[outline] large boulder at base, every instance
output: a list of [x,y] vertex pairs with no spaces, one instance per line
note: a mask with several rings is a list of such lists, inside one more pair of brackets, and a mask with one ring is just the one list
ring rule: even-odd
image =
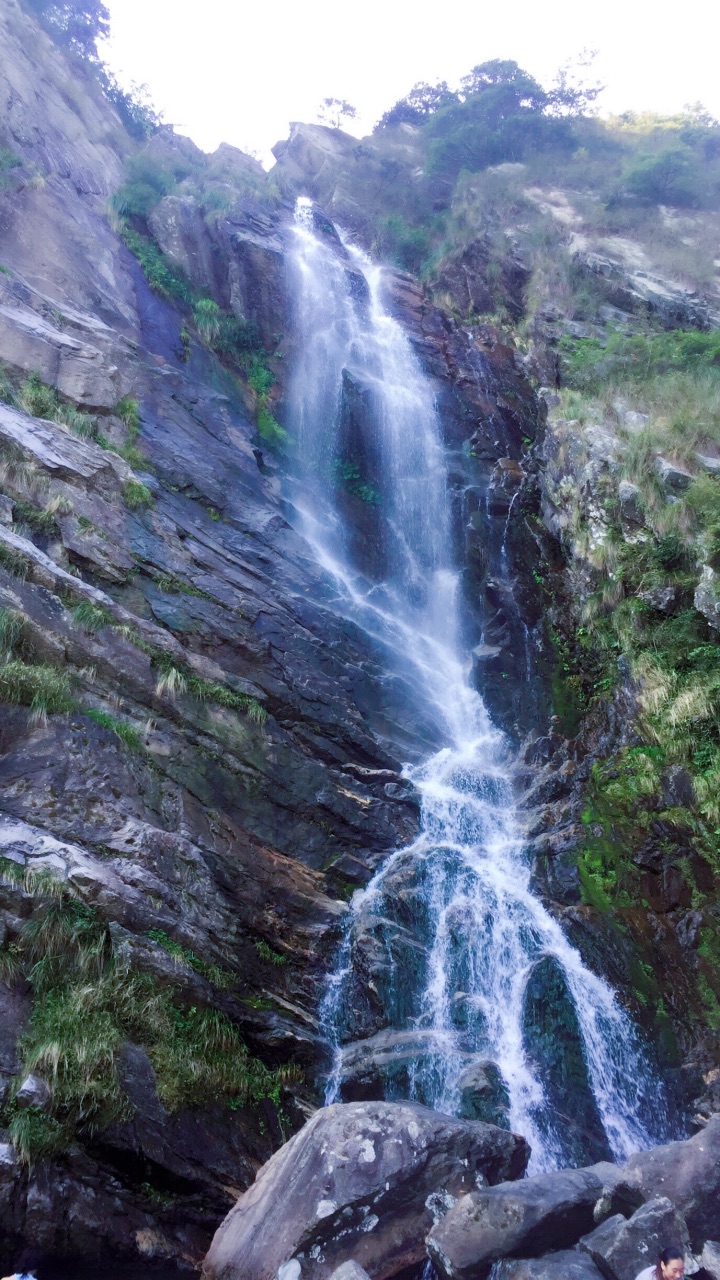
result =
[[638,1181],[644,1198],[667,1197],[681,1213],[686,1221],[693,1249],[699,1250],[706,1239],[716,1237],[720,1220],[720,1116],[711,1118],[706,1127],[687,1141],[678,1141],[633,1155],[623,1168],[630,1178]]
[[590,1257],[578,1250],[562,1250],[534,1259],[504,1259],[498,1262],[494,1275],[496,1280],[602,1280],[600,1273]]
[[660,1253],[669,1245],[682,1246],[686,1255],[686,1270],[690,1272],[695,1269],[692,1262],[687,1225],[676,1207],[666,1198],[653,1198],[642,1206],[627,1220],[621,1215],[616,1215],[607,1220],[580,1241],[580,1248],[586,1251],[608,1280],[634,1280],[639,1272],[656,1261]]
[[463,1197],[434,1228],[428,1240],[429,1253],[441,1275],[449,1280],[481,1280],[496,1260],[509,1256],[528,1256],[574,1244],[602,1218],[624,1209],[628,1211],[638,1204],[637,1192],[625,1181],[621,1170],[608,1162],[583,1169],[569,1169],[538,1176],[519,1183],[492,1187],[474,1191]]
[[477,1185],[522,1177],[530,1151],[524,1139],[494,1126],[454,1119],[413,1103],[358,1102],[334,1105],[320,1111],[262,1167],[255,1183],[239,1200],[216,1233],[203,1267],[203,1280],[327,1280],[343,1262],[354,1260],[374,1280],[387,1280],[425,1258],[425,1238],[439,1212]]
[[370,1280],[366,1271],[355,1262],[350,1261],[343,1264],[331,1274],[330,1280]]

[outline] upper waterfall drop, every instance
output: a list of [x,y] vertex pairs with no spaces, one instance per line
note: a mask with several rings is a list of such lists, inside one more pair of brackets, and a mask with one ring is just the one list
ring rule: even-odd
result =
[[[511,1128],[526,1135],[533,1148],[532,1172],[549,1169],[586,1155],[621,1158],[666,1136],[657,1090],[631,1022],[605,980],[589,971],[543,904],[533,895],[512,793],[512,759],[467,674],[459,569],[453,554],[447,468],[433,392],[405,333],[383,304],[383,271],[342,240],[330,224],[318,229],[311,202],[298,203],[292,261],[298,331],[302,338],[289,391],[288,424],[298,446],[295,504],[306,537],[335,585],[337,608],[375,638],[386,662],[405,677],[414,702],[437,727],[437,749],[405,770],[422,796],[422,831],[416,842],[389,857],[364,891],[356,893],[336,972],[329,983],[323,1013],[335,1048],[327,1101],[340,1097],[349,1057],[385,1050],[385,1063],[403,1059],[402,1073],[387,1072],[390,1096],[409,1096],[442,1110],[460,1110],[464,1076],[482,1066],[497,1075],[494,1104]],[[359,565],[338,493],[348,454],[346,400],[350,394],[363,396],[363,462],[373,479],[372,501],[379,509],[379,548],[372,575]],[[528,1020],[534,982],[554,992],[557,1018],[565,1021],[564,1039],[528,1045]],[[355,958],[369,950],[376,956],[375,1008],[359,1047],[354,1006]],[[574,1047],[581,1120],[573,1139],[553,1100],[553,1072],[564,1074]],[[377,1027],[403,1032],[389,1049]]]

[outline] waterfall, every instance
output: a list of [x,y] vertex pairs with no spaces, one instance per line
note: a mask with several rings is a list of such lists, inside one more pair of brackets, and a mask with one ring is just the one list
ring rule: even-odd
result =
[[[512,793],[512,758],[468,677],[458,570],[453,557],[447,471],[433,392],[402,328],[383,305],[383,272],[317,220],[309,201],[298,202],[291,262],[300,345],[289,390],[287,424],[297,446],[293,501],[305,536],[330,578],[337,608],[374,638],[388,666],[404,678],[426,721],[436,726],[438,746],[428,757],[405,768],[422,797],[421,833],[413,844],[395,852],[351,903],[350,920],[321,1011],[334,1051],[326,1101],[339,1098],[349,1057],[378,1052],[386,1064],[404,1053],[402,1081],[390,1071],[387,1096],[407,1096],[453,1114],[462,1110],[464,1083],[480,1069],[507,1124],[530,1140],[534,1173],[572,1162],[567,1123],[553,1102],[552,1056],[567,1071],[565,1035],[528,1047],[528,1012],[532,983],[552,981],[564,1012],[568,1043],[575,1038],[579,1055],[579,1087],[587,1091],[585,1114],[596,1133],[594,1150],[619,1159],[666,1136],[662,1120],[649,1121],[665,1108],[634,1028],[609,985],[586,967],[558,924],[533,894]],[[359,565],[341,500],[343,475],[381,512],[375,570]],[[373,1025],[360,1044],[353,1039],[357,960],[370,939],[376,961],[373,998],[382,1033]],[[363,461],[371,482],[349,461],[345,405],[348,393],[361,397],[366,424]]]

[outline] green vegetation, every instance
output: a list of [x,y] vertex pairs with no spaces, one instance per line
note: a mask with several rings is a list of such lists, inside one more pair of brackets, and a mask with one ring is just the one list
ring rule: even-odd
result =
[[27,557],[20,552],[0,541],[0,568],[3,569],[22,580],[26,578],[30,571],[30,563]]
[[151,490],[143,483],[133,478],[126,481],[123,491],[125,503],[129,510],[134,511],[138,511],[146,509],[154,504],[154,499]]
[[0,661],[0,700],[13,704],[29,706],[34,719],[45,720],[49,714],[63,713],[72,709],[73,704],[68,677],[47,664],[33,665],[20,659],[5,655]]
[[184,963],[220,990],[229,990],[238,985],[238,980],[233,973],[214,962],[206,960],[198,955],[191,949],[183,946],[172,939],[165,931],[157,929],[150,929],[147,936],[159,945],[179,963]]
[[143,748],[142,737],[136,728],[130,723],[105,711],[97,709],[84,710],[83,714],[104,729],[112,733],[126,746],[132,750],[139,751]]
[[[22,158],[4,146],[0,146],[0,194],[7,187],[11,187],[13,171],[22,165]],[[4,267],[0,267],[3,273],[10,275],[10,271]]]
[[[1,1116],[22,1159],[29,1165],[42,1156],[69,1147],[76,1136],[88,1137],[130,1113],[130,1104],[120,1085],[117,1066],[118,1052],[127,1038],[144,1046],[155,1069],[159,1096],[169,1109],[207,1105],[208,1098],[223,1099],[231,1106],[251,1104],[268,1097],[279,1105],[281,1087],[301,1077],[294,1066],[271,1070],[250,1055],[236,1028],[228,1018],[216,1010],[176,1005],[173,987],[159,988],[157,980],[130,968],[115,952],[109,931],[93,909],[76,898],[62,882],[32,876],[12,862],[0,863],[2,878],[36,895],[32,912],[12,945],[1,954],[9,959],[16,980],[23,976],[32,985],[33,1005],[30,1023],[20,1042],[22,1068],[17,1080],[34,1071],[47,1080],[52,1094],[49,1109],[17,1107],[13,1090]],[[164,933],[157,935],[161,945],[173,945]]]
[[113,618],[109,611],[102,606],[97,605],[88,600],[82,600],[72,609],[73,619],[77,626],[88,632],[96,632],[101,630],[105,627],[112,624]]
[[[194,287],[182,272],[163,254],[152,235],[148,223],[149,215],[162,198],[178,190],[193,197],[208,218],[219,215],[233,204],[232,188],[244,193],[248,183],[258,195],[264,184],[264,177],[245,170],[231,169],[227,173],[219,161],[207,162],[198,157],[186,158],[170,148],[161,154],[155,148],[140,151],[129,163],[126,182],[111,200],[111,213],[118,231],[127,246],[138,260],[151,288],[159,295],[178,304],[184,313],[178,356],[184,361],[190,359],[191,349],[188,321],[190,317],[201,341],[235,372],[244,375],[256,398],[258,434],[271,447],[282,451],[288,442],[287,434],[272,414],[269,402],[274,379],[255,325],[226,311],[205,291]],[[224,183],[223,189],[208,187],[206,182],[215,178]]]
[[381,495],[375,487],[363,480],[359,465],[354,462],[342,462],[337,460],[335,464],[335,477],[337,485],[370,506],[378,506],[381,502]]
[[181,594],[211,600],[211,596],[199,588],[178,578],[172,574],[161,572],[154,576],[153,581],[162,592],[169,594]]
[[[585,552],[595,571],[595,590],[588,599],[578,642],[597,668],[596,696],[610,696],[622,670],[631,677],[637,696],[635,742],[594,766],[585,813],[587,839],[579,864],[584,899],[601,910],[653,905],[659,881],[636,855],[646,849],[678,875],[682,902],[699,909],[712,906],[720,864],[720,637],[694,602],[701,575],[710,572],[711,594],[720,562],[720,479],[711,462],[720,444],[720,338],[715,332],[676,331],[632,335],[610,334],[605,344],[591,339],[564,342],[563,361],[569,389],[563,392],[563,413],[581,422],[611,421],[623,445],[619,471],[605,489],[606,537]],[[711,927],[704,939],[697,982],[699,1001],[710,1024],[720,1026],[720,940]],[[643,525],[634,529],[625,527],[616,488],[622,479],[635,484]],[[673,492],[664,479],[659,456],[686,471],[680,487]],[[629,408],[646,416],[626,427],[624,413]],[[573,535],[583,540],[582,511],[578,506]],[[576,659],[578,670],[583,668],[582,650]]]
[[276,966],[284,966],[287,962],[287,957],[271,948],[264,940],[260,940],[254,944],[257,951],[261,958]]
[[141,418],[140,417],[140,408],[137,399],[129,395],[125,395],[122,399],[118,401],[114,407],[113,412],[125,425],[132,438],[136,437],[139,431]]
[[160,673],[156,689],[159,696],[165,695],[173,698],[186,693],[190,693],[201,702],[211,702],[231,710],[243,712],[251,721],[262,725],[267,717],[266,709],[253,697],[236,691],[219,682],[204,680],[187,671],[179,669],[165,654],[158,651],[152,658]]
[[56,390],[43,382],[37,374],[30,374],[16,390],[5,373],[0,370],[0,399],[21,409],[32,416],[60,423],[66,426],[76,434],[82,437],[93,437],[96,432],[96,423],[90,415],[70,404],[60,400]]

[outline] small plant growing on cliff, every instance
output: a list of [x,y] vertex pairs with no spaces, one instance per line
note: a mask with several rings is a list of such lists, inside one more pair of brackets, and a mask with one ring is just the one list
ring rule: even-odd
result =
[[166,696],[173,700],[177,697],[187,692],[188,684],[186,676],[176,667],[171,666],[163,671],[156,685],[155,692],[159,697]]
[[113,734],[126,746],[132,750],[138,751],[142,750],[142,738],[137,729],[130,723],[100,709],[91,709],[84,712],[87,717],[104,729]]
[[18,611],[0,608],[0,653],[12,654],[20,652],[24,644],[26,633],[26,624],[24,615]]
[[28,576],[30,569],[30,563],[27,557],[20,552],[0,541],[0,567],[23,581]]
[[29,706],[33,720],[45,721],[49,714],[57,714],[70,711],[74,707],[68,677],[47,665],[32,665],[17,658],[7,658],[0,665],[0,699],[13,704]]
[[96,632],[111,624],[113,620],[112,616],[108,610],[87,600],[83,600],[75,606],[72,612],[74,621],[77,626],[90,633]]
[[150,489],[143,483],[134,479],[129,479],[124,486],[124,498],[126,506],[132,511],[143,510],[153,505],[154,500]]
[[140,408],[137,399],[128,394],[116,403],[113,410],[114,414],[123,422],[129,433],[134,438],[138,434],[140,426]]
[[175,941],[164,930],[152,929],[148,931],[148,937],[159,945],[179,963],[187,964],[197,973],[219,989],[224,990],[230,989],[238,983],[234,974],[214,962],[205,960],[191,949],[183,946]]
[[221,329],[222,312],[218,304],[209,298],[201,298],[194,304],[193,311],[196,326],[200,335],[207,344],[212,346],[219,336]]
[[255,943],[255,948],[261,958],[276,966],[284,966],[287,962],[287,956],[277,952],[272,948],[262,939]]
[[19,406],[32,416],[54,420],[58,407],[57,393],[49,386],[43,382],[37,374],[31,374],[20,386],[17,396]]

